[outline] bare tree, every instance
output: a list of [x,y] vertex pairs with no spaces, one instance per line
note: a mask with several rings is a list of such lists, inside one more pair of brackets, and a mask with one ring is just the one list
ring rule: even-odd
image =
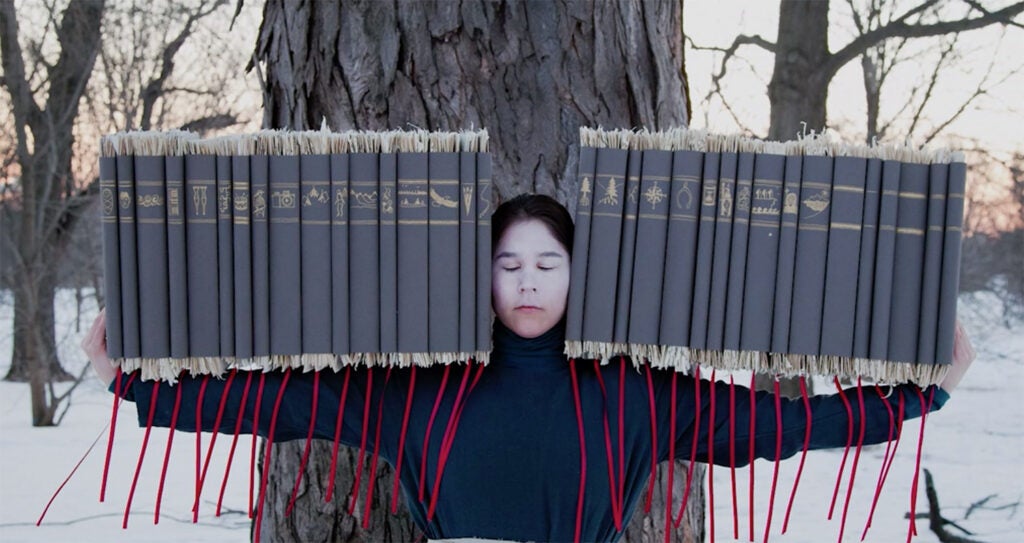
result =
[[[551,194],[573,209],[576,190],[572,183],[578,159],[578,127],[585,126],[668,128],[687,124],[689,116],[682,46],[681,2],[677,0],[650,2],[412,2],[386,3],[363,2],[294,4],[283,0],[269,0],[266,5],[254,66],[265,74],[265,127],[300,129],[319,126],[324,118],[332,129],[382,130],[412,125],[440,131],[484,126],[490,130],[495,186],[504,198],[525,191]],[[281,482],[269,488],[262,535],[269,541],[358,541],[409,540],[414,529],[407,515],[391,517],[384,508],[390,499],[390,470],[381,470],[372,479],[377,486],[370,530],[362,530],[344,513],[345,500],[323,503],[323,465],[329,462],[329,446],[317,443],[303,479],[308,483],[295,510],[312,512],[284,515],[304,444],[278,443],[269,468],[271,480]],[[649,516],[636,514],[625,536],[628,541],[664,539],[664,494]],[[676,541],[703,540],[703,500],[697,483],[685,523],[675,532]],[[340,469],[336,485],[341,493],[351,488],[355,476],[351,462]],[[684,463],[675,463],[676,480],[685,480]],[[697,481],[703,480],[703,469],[697,469]],[[683,489],[677,487],[676,504]]]

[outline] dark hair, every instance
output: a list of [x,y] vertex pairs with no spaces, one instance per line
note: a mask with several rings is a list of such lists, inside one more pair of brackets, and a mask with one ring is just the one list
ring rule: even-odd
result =
[[560,242],[571,257],[572,251],[574,228],[572,218],[566,209],[557,201],[549,196],[537,194],[522,194],[502,203],[492,215],[492,247],[496,247],[504,232],[512,225],[525,220],[538,220],[546,226],[558,242]]

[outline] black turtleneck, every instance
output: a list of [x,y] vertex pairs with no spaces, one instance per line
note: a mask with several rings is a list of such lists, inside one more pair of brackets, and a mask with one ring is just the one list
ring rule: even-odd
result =
[[[568,361],[564,355],[564,324],[534,339],[521,338],[496,321],[491,363],[477,375],[479,365],[418,368],[400,468],[404,498],[417,524],[430,539],[475,537],[521,541],[573,541],[580,474],[580,448],[573,379],[569,364],[574,364],[581,407],[587,464],[581,537],[582,541],[617,541],[621,536],[614,523],[604,424],[606,415],[609,422],[616,494],[624,496],[623,528],[643,496],[653,460],[668,459],[671,434],[676,457],[690,459],[698,410],[697,460],[708,461],[709,396],[715,394],[714,462],[728,465],[730,385],[700,381],[700,403],[693,378],[676,374],[676,429],[670,432],[672,372],[652,370],[649,389],[645,370],[637,371],[629,360],[596,367],[593,361]],[[379,455],[394,466],[397,461],[405,403],[411,380],[410,369],[372,369],[371,406],[366,418],[368,456],[374,445],[378,408],[382,414]],[[314,383],[313,375],[293,372],[282,393],[282,372],[266,373],[257,433],[266,435],[277,395],[283,393],[274,441],[306,438]],[[231,433],[241,413],[242,431],[251,434],[255,393],[239,413],[245,380],[240,372],[228,389],[225,380],[209,379],[204,396],[202,430],[212,430],[223,395],[228,396],[219,432]],[[906,419],[920,415],[920,401],[915,387],[898,387],[885,401],[872,389],[864,388],[865,444],[883,442],[890,436],[888,405],[896,413],[901,398]],[[847,445],[849,415],[839,396],[814,397],[811,448],[839,447]],[[360,447],[370,369],[352,370],[343,413],[342,443]],[[345,372],[320,375],[314,436],[332,441]],[[776,413],[774,397],[758,392],[755,401],[755,454],[763,459],[776,457]],[[801,451],[806,427],[804,402],[782,400],[782,458]],[[427,520],[442,441],[460,388],[466,400],[438,490],[436,512]],[[750,397],[748,389],[735,387],[736,451],[747,451],[750,441]],[[176,396],[168,384],[161,384],[153,425],[169,426]],[[153,384],[135,381],[126,396],[136,401],[140,424],[146,424]],[[194,413],[202,378],[183,378],[181,413]],[[619,377],[623,393],[622,488],[619,484]],[[419,501],[418,490],[424,443],[428,443],[424,500]],[[423,440],[446,371],[447,379],[429,439]],[[649,404],[652,389],[656,413],[657,448],[653,450]],[[934,392],[933,409],[942,405],[949,396],[939,388],[925,389],[925,400]],[[858,393],[848,393],[855,428],[859,429]],[[180,416],[177,429],[195,431],[193,416]],[[747,464],[746,453],[740,453],[737,465]]]

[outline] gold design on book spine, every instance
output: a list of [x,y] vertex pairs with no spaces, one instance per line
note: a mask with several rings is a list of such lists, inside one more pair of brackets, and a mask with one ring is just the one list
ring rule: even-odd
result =
[[716,201],[716,187],[712,185],[704,187],[702,205],[714,206]]
[[743,186],[740,190],[737,200],[737,210],[741,212],[750,212],[750,203],[751,190],[749,186]]
[[798,214],[798,197],[795,191],[790,190],[785,193],[784,213],[789,214]]
[[231,191],[230,187],[221,187],[218,192],[219,213],[226,214],[230,212],[231,204]]
[[283,209],[291,209],[296,207],[296,193],[289,189],[284,189],[271,192],[271,204],[272,208]]
[[149,195],[137,195],[137,205],[145,208],[162,206],[164,203],[163,196],[156,194]]
[[592,193],[591,184],[589,178],[585,176],[581,184],[580,193],[580,198],[579,203],[580,207],[586,207],[590,205],[591,199],[591,191]]
[[113,190],[109,188],[103,188],[101,198],[102,199],[103,211],[105,215],[112,216],[115,210],[115,201]]
[[807,217],[813,217],[821,213],[828,208],[830,201],[828,191],[822,190],[803,200],[803,204],[808,208],[815,212]]
[[310,207],[316,204],[327,204],[330,200],[327,189],[320,188],[314,185],[303,195],[302,202],[303,207]]
[[653,183],[648,190],[644,192],[644,197],[650,205],[652,209],[656,209],[657,205],[661,203],[668,195],[663,191],[658,183]]
[[347,198],[347,191],[343,190],[338,190],[335,194],[334,202],[335,212],[335,218],[344,218],[345,214]]
[[412,188],[401,188],[399,191],[399,206],[403,209],[415,209],[427,207],[427,191],[422,189]]
[[474,186],[470,185],[462,186],[463,202],[466,216],[468,217],[471,215],[472,205],[474,193]]
[[169,217],[177,218],[181,216],[179,188],[168,188],[168,213]]
[[440,194],[432,187],[429,191],[429,195],[431,202],[432,207],[458,208],[458,203],[456,200],[446,197]]
[[599,202],[599,203],[607,205],[617,206],[619,202],[619,190],[614,177],[609,177],[608,183],[603,190],[603,196]]
[[634,177],[629,179],[627,183],[628,187],[628,201],[632,204],[638,204],[639,180]]
[[483,205],[479,205],[478,218],[481,220],[488,219],[491,213],[492,203],[492,186],[489,178],[485,180],[483,179],[478,180],[479,185],[478,200]]
[[196,187],[192,187],[193,191],[193,201],[195,214],[198,216],[206,216],[206,207],[208,202],[207,197],[207,186],[198,186]]
[[265,191],[262,189],[258,189],[253,196],[253,214],[254,218],[266,218],[266,206]]
[[131,202],[131,197],[129,191],[121,191],[119,195],[119,200],[121,208],[126,209],[130,206]]
[[248,191],[243,191],[234,197],[234,205],[235,211],[240,212],[244,212],[248,211],[249,200]]
[[719,216],[722,217],[727,218],[732,216],[733,198],[732,192],[724,186],[721,193],[720,208]]
[[770,188],[760,188],[755,191],[755,204],[752,209],[752,213],[756,215],[779,215],[778,200],[776,191]]
[[381,212],[385,215],[394,215],[394,198],[391,186],[387,186],[383,188],[381,196]]
[[362,192],[354,190],[351,190],[352,202],[352,209],[377,209],[378,194],[377,191]]
[[[685,210],[691,210],[694,202],[694,195],[690,188],[690,183],[686,182],[676,193],[675,200],[677,206],[682,208]],[[685,196],[685,204],[683,199]]]

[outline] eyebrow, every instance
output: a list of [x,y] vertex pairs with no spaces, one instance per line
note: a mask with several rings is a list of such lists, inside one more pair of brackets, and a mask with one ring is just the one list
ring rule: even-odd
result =
[[[495,255],[494,259],[509,258],[515,258],[519,256],[518,253],[507,251],[505,251]],[[553,251],[548,251],[540,254],[539,256],[542,258],[563,258],[563,255],[557,252]]]

